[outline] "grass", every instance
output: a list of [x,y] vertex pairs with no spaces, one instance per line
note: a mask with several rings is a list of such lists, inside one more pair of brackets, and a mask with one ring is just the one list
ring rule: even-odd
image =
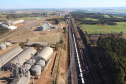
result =
[[1,19],[2,18],[6,18],[8,16],[6,15],[0,14]]
[[40,17],[25,17],[23,18],[15,18],[18,19],[28,20],[32,20]]
[[108,15],[104,15],[104,17],[108,18],[112,18]]
[[83,20],[89,20],[98,21],[98,19],[90,18],[86,18]]
[[117,22],[117,25],[113,26],[114,25],[101,25],[103,26],[97,25],[89,25],[87,24],[81,25],[81,28],[85,30],[90,34],[91,34],[94,33],[92,34],[97,33],[113,33],[111,32],[115,33],[114,32],[120,33],[122,31],[125,35],[126,33],[126,22]]
[[90,30],[98,29],[102,29],[104,27],[97,25],[93,25],[83,24],[85,25],[81,25],[82,29],[88,30],[92,29]]
[[115,9],[113,10],[108,10],[105,12],[109,12],[120,13],[126,13],[126,9]]
[[113,15],[114,18],[125,18],[123,16]]

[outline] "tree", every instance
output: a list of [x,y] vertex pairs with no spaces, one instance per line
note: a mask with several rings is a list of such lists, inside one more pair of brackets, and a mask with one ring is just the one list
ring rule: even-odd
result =
[[20,45],[23,50],[25,45],[22,41],[20,44],[19,42],[19,47]]
[[60,20],[59,22],[59,19],[55,19],[56,24],[59,24]]
[[66,44],[64,44],[64,50],[66,50]]
[[63,27],[64,32],[62,33],[66,34],[66,27]]
[[59,48],[59,43],[57,43],[56,46],[56,50],[60,49]]
[[36,43],[31,46],[38,48],[37,49],[39,52],[41,45]]
[[60,43],[63,44],[64,42],[63,38],[62,40],[61,38]]

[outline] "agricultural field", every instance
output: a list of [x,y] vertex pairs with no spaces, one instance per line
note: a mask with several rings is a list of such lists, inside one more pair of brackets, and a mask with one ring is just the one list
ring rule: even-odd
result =
[[30,20],[38,18],[39,17],[25,17],[23,18],[15,18],[18,19],[29,20]]
[[83,20],[89,20],[98,21],[98,19],[90,18],[86,18]]
[[0,14],[0,18],[6,18],[8,16],[6,15]]
[[85,24],[81,25],[81,28],[88,32],[90,34],[91,34],[98,33],[96,34],[101,33],[115,33],[113,32],[120,33],[122,31],[125,35],[126,33],[126,22],[117,22],[116,21],[117,25],[91,25]]
[[112,18],[108,15],[104,15],[105,18]]

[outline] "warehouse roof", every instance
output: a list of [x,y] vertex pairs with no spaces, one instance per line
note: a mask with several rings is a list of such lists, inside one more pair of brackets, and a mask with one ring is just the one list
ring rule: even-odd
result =
[[30,78],[24,77],[20,78],[18,81],[18,78],[16,78],[9,84],[28,84],[30,82]]
[[8,29],[13,30],[18,28],[15,26],[9,26]]

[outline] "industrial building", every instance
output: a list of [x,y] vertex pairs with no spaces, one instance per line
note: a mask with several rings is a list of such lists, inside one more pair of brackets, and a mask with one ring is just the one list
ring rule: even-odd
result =
[[12,44],[9,42],[7,42],[5,43],[6,47],[10,47]]
[[24,22],[24,20],[17,20],[15,21],[9,21],[7,22],[8,26],[13,25]]
[[[9,61],[15,57],[21,52],[23,51],[23,49],[19,47],[16,47],[12,49],[6,53],[0,56],[0,69],[3,65],[3,68],[7,66],[4,66],[5,64],[9,62]],[[9,67],[11,66],[10,64]]]
[[[42,50],[40,50],[37,54],[36,56],[35,53],[36,55],[36,50],[34,48],[30,47],[26,48],[23,52],[23,49],[19,47],[16,47],[12,49],[6,53],[0,56],[0,68],[3,67],[1,68],[6,68],[7,70],[9,69],[13,69],[13,75],[9,78],[13,81],[9,84],[28,84],[30,81],[31,74],[33,76],[37,76],[41,75],[41,74],[45,67],[47,62],[51,57],[53,53],[53,49],[50,47],[46,47],[48,46],[44,47],[43,46]],[[36,57],[33,57],[34,56]]]
[[11,30],[17,29],[17,27],[15,26],[8,26],[8,29]]
[[30,80],[30,78],[26,77],[22,77],[20,78],[16,78],[9,84],[29,84]]
[[39,28],[40,31],[45,31],[51,28],[52,24],[51,24],[47,22],[45,23],[41,26]]
[[[27,48],[17,56],[12,60],[11,59],[11,64],[13,68],[18,67],[16,66],[20,67],[21,66],[28,60],[33,56],[35,56],[33,55],[37,52],[36,51],[34,48],[28,47],[30,48]],[[17,64],[18,64],[18,65],[17,66]]]
[[47,61],[49,60],[53,53],[53,49],[50,47],[45,47],[41,50],[40,51],[37,55],[36,57],[37,59],[41,59]]

